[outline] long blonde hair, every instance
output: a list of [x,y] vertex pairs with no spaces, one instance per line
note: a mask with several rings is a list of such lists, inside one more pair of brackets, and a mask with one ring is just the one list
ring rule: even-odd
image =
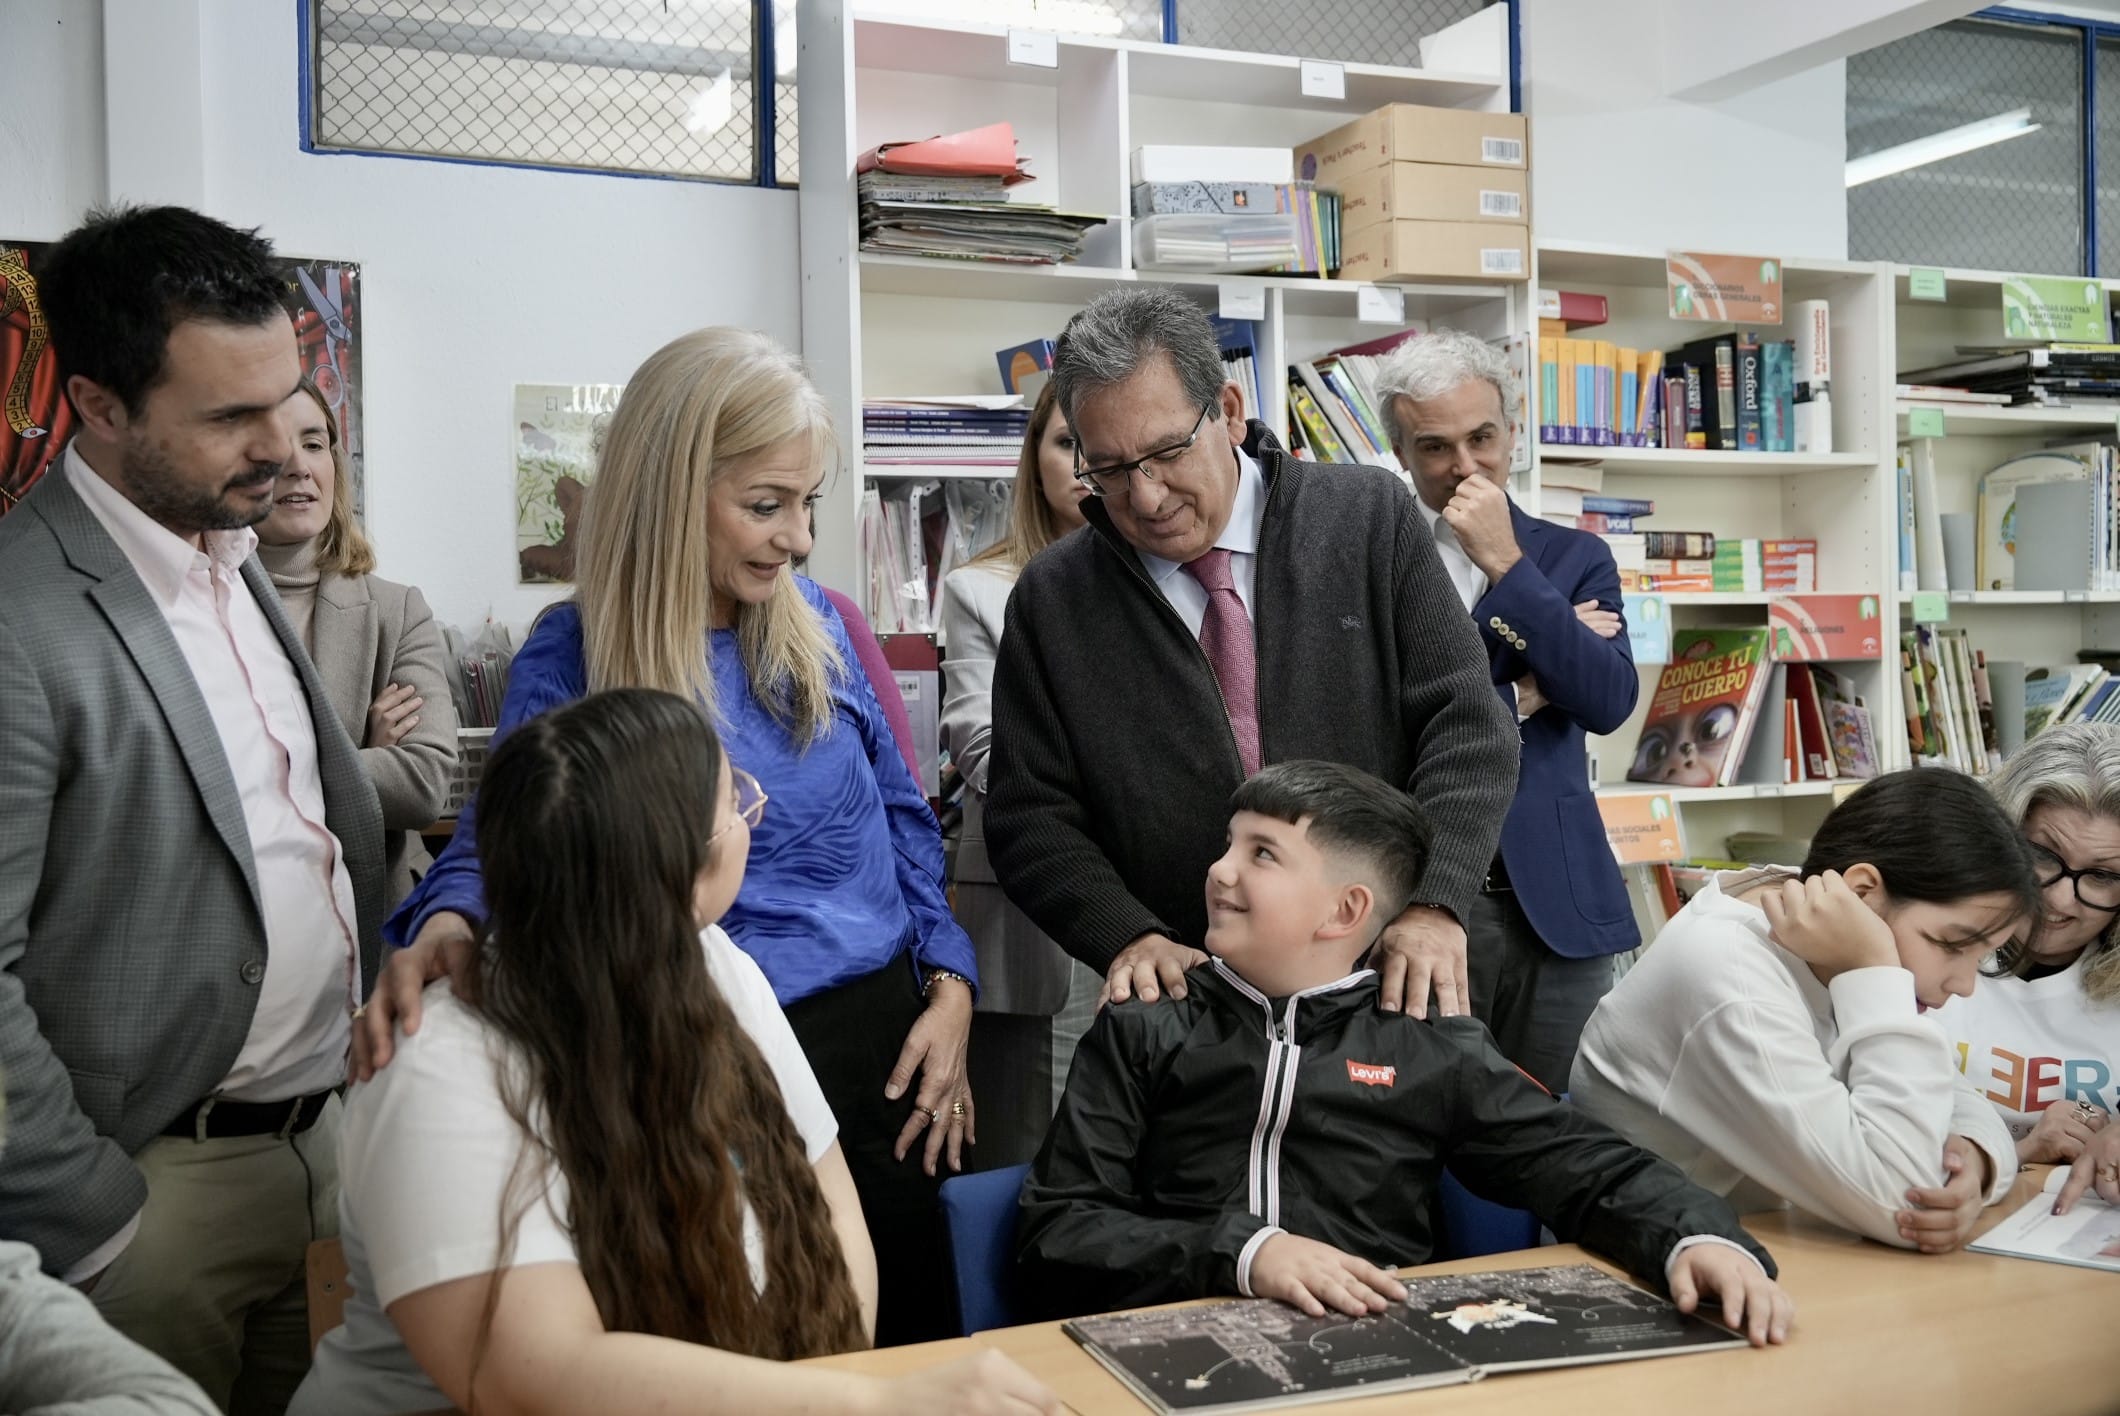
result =
[[315,564],[320,572],[349,576],[365,575],[374,571],[378,560],[354,510],[354,494],[349,462],[343,448],[339,420],[316,384],[306,375],[299,381],[298,388],[315,402],[322,414],[326,428],[329,453],[334,465],[334,487],[328,521],[316,538]]
[[[719,718],[708,650],[713,600],[709,528],[710,491],[738,460],[796,438],[809,439],[817,466],[823,466],[835,444],[829,410],[796,358],[762,333],[711,326],[674,339],[646,360],[628,382],[608,430],[585,506],[577,589],[590,691],[650,687],[692,698]],[[767,602],[738,606],[735,628],[751,691],[803,747],[829,732],[833,719],[832,685],[846,672],[843,660],[814,610],[784,570]]]
[[1021,450],[1013,486],[1010,525],[1007,535],[967,564],[993,567],[1013,574],[1020,571],[1032,557],[1066,533],[1062,529],[1044,492],[1040,462],[1042,443],[1048,426],[1057,409],[1054,383],[1049,377],[1036,400]]

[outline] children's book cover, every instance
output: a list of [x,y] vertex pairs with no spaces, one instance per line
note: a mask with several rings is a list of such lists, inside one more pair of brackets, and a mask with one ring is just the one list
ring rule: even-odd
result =
[[1730,784],[1736,778],[1767,676],[1769,632],[1766,628],[1685,630],[1675,635],[1671,661],[1660,672],[1627,779],[1664,785],[1705,787]]

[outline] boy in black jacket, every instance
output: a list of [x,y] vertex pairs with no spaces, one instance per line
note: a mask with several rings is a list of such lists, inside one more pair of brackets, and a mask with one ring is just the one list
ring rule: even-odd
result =
[[1726,1321],[1758,1343],[1785,1341],[1793,1309],[1766,1254],[1721,1200],[1688,1182],[1678,1170],[1551,1097],[1505,1060],[1469,1016],[1422,1021],[1377,1008],[1377,975],[1358,964],[1418,883],[1430,833],[1419,808],[1407,794],[1345,765],[1292,761],[1266,767],[1236,792],[1229,848],[1207,875],[1209,963],[1190,972],[1184,998],[1107,1006],[1079,1047],[1059,1111],[1021,1197],[1019,1290],[1031,1305],[1057,1316],[1220,1294],[1276,1297],[1318,1317],[1330,1308],[1356,1317],[1404,1296],[1389,1269],[1431,1260],[1433,1199],[1444,1164],[1476,1194],[1534,1213],[1558,1235],[1609,1255],[1692,1311],[1703,1294],[1720,1300]]

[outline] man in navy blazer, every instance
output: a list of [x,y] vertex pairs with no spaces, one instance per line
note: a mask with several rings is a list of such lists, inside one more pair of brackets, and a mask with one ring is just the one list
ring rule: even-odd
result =
[[1582,1026],[1613,981],[1612,955],[1637,945],[1638,929],[1588,781],[1585,733],[1612,733],[1631,716],[1641,689],[1624,630],[1617,564],[1599,537],[1527,516],[1506,494],[1513,440],[1509,368],[1498,350],[1470,334],[1439,329],[1391,351],[1377,375],[1398,456],[1413,478],[1421,515],[1436,536],[1439,555],[1485,642],[1496,689],[1518,718],[1522,743],[1518,789],[1505,820],[1499,851],[1467,925],[1472,1004],[1505,1055],[1555,1093],[1566,1087]]

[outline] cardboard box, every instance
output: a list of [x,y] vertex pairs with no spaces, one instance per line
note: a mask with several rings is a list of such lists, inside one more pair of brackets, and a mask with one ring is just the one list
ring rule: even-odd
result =
[[1434,163],[1528,171],[1528,136],[1525,115],[1392,104],[1294,149],[1296,178],[1336,188],[1348,175],[1398,162]]
[[1497,222],[1439,222],[1399,220],[1375,223],[1342,233],[1342,262],[1338,275],[1341,280],[1369,282],[1447,277],[1458,277],[1500,282],[1526,282],[1530,268],[1527,227]]
[[1528,223],[1528,176],[1524,171],[1408,162],[1394,162],[1347,175],[1339,184],[1343,230],[1386,220],[1510,222],[1521,225]]

